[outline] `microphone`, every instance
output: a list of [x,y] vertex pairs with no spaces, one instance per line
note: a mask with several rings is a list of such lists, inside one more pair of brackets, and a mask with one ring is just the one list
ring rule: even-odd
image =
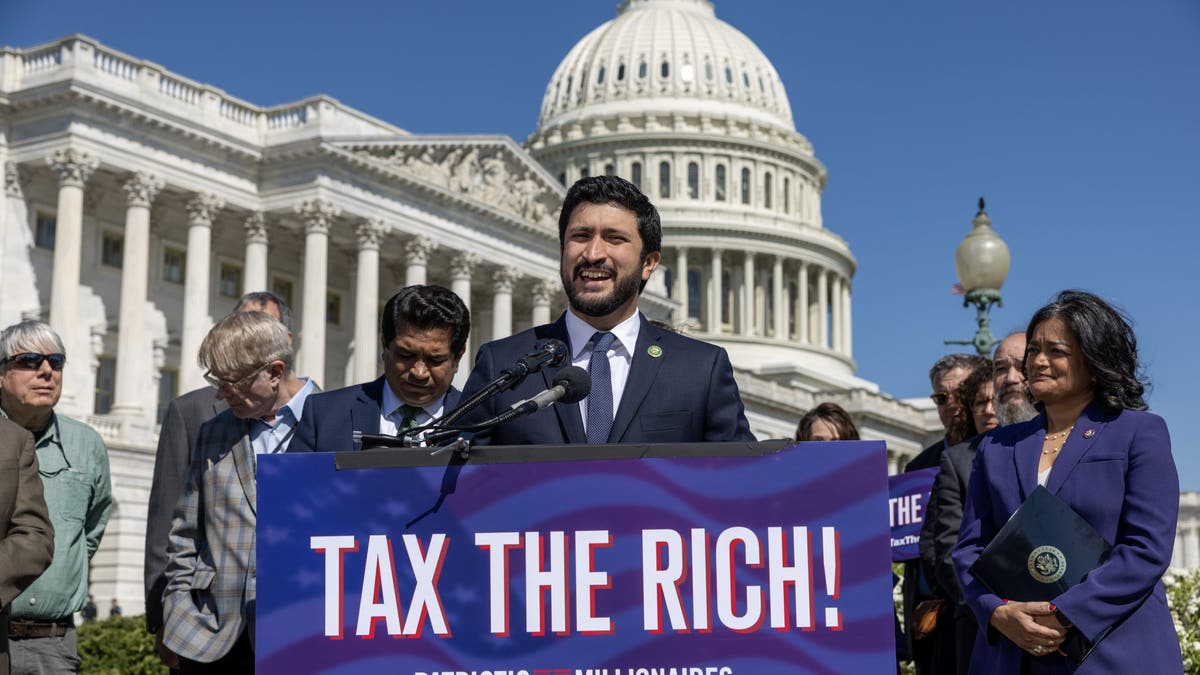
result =
[[540,340],[535,346],[535,351],[519,359],[513,368],[503,372],[515,374],[516,378],[507,388],[511,388],[520,382],[531,373],[538,372],[545,367],[558,367],[564,363],[568,354],[568,348],[563,341],[551,338]]
[[589,373],[579,366],[570,366],[559,371],[556,375],[553,386],[528,399],[513,404],[510,409],[497,418],[497,424],[507,421],[516,417],[536,412],[556,402],[568,404],[582,401],[590,392],[591,383]]

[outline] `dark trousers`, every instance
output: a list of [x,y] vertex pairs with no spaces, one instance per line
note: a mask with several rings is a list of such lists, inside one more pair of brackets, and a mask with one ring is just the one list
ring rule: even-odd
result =
[[219,659],[210,663],[195,662],[180,656],[180,668],[179,672],[183,675],[226,675],[253,674],[255,667],[254,652],[250,640],[248,631],[244,630],[229,652]]

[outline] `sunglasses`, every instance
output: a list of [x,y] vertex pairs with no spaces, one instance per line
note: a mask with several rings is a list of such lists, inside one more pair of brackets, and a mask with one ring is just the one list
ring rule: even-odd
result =
[[16,354],[4,359],[4,365],[23,370],[30,370],[34,371],[39,370],[44,362],[49,362],[50,366],[53,371],[62,371],[64,367],[66,359],[66,355],[61,353],[45,354],[33,352]]
[[217,377],[210,371],[206,371],[203,375],[204,379],[212,386],[217,389],[226,388],[236,390],[243,390],[250,385],[255,378],[272,364],[273,360],[268,362],[260,366],[251,373],[235,381],[228,380]]
[[951,395],[946,392],[937,392],[930,395],[930,399],[938,406],[946,405],[950,401]]

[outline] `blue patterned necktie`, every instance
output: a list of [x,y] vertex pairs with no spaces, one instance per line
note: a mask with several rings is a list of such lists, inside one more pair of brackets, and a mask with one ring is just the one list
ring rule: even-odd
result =
[[588,367],[591,383],[590,393],[587,399],[587,423],[586,436],[588,444],[600,444],[607,443],[613,420],[613,394],[610,369],[607,353],[616,337],[610,332],[597,332],[592,337],[591,341],[593,348]]

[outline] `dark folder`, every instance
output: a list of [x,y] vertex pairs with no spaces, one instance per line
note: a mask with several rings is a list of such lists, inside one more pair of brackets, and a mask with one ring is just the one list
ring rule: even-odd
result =
[[[1015,601],[1049,601],[1084,580],[1090,572],[1106,560],[1112,547],[1080,516],[1069,506],[1042,486],[1038,486],[999,531],[968,571],[990,591],[1000,597]],[[1072,630],[1062,647],[1063,651],[1076,662],[1082,661],[1095,645],[1086,641],[1078,630]]]

